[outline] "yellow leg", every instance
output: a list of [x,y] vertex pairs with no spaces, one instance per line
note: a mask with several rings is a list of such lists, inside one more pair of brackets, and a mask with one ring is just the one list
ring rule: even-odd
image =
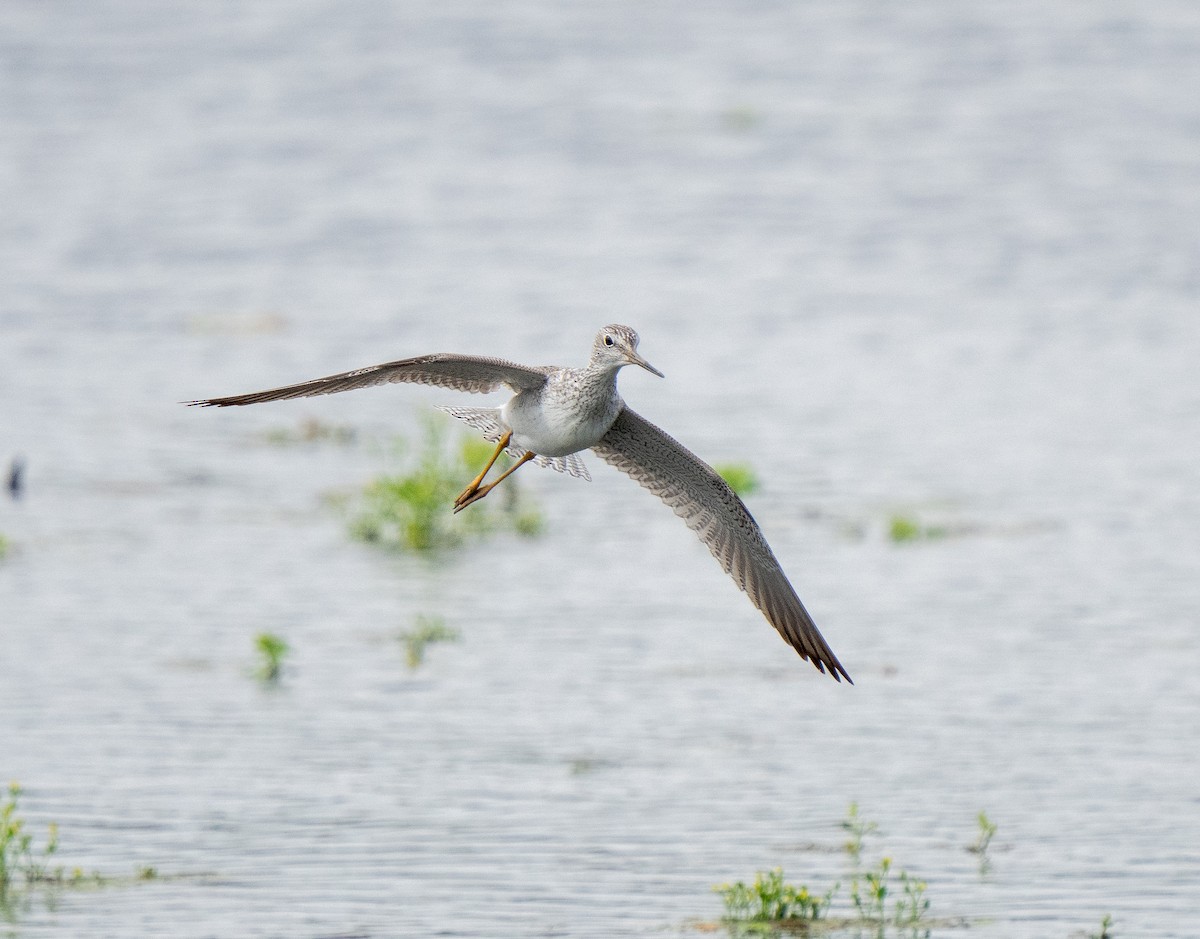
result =
[[478,488],[464,500],[460,497],[456,502],[454,513],[459,512],[470,504],[483,498],[493,489],[525,463],[535,458],[535,454],[530,451],[526,451],[521,458],[490,484]]
[[478,491],[484,479],[510,441],[511,431],[505,433],[498,443],[495,450],[483,469],[456,498],[454,503],[456,507],[461,507],[466,504],[468,499]]

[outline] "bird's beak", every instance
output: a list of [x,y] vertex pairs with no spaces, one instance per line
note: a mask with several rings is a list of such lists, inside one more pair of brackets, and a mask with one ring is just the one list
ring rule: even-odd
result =
[[654,374],[659,377],[665,377],[662,372],[653,366],[635,351],[629,350],[627,353],[627,358],[630,364],[635,364]]

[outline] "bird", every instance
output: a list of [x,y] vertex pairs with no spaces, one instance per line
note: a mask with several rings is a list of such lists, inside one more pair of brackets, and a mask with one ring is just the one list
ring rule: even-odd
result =
[[[394,383],[414,383],[473,393],[488,393],[507,389],[514,394],[499,408],[443,407],[444,411],[480,431],[496,448],[483,468],[455,499],[452,510],[457,513],[484,497],[525,463],[532,462],[587,480],[591,478],[579,454],[588,449],[659,498],[694,531],[731,578],[793,649],[818,669],[839,681],[854,683],[817,628],[743,501],[713,468],[665,432],[627,406],[617,389],[619,369],[634,364],[657,376],[665,377],[638,352],[639,336],[629,325],[609,324],[596,333],[588,363],[582,367],[528,366],[493,357],[440,353],[407,358],[263,391],[183,402],[194,407],[232,407],[328,394]],[[515,461],[489,484],[486,479],[503,451]]]

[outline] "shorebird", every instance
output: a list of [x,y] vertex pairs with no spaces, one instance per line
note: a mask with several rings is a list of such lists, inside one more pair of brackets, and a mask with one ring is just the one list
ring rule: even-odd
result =
[[[639,337],[629,326],[607,325],[595,336],[588,364],[581,368],[523,365],[496,358],[454,354],[435,354],[404,359],[259,392],[186,402],[190,405],[228,407],[328,394],[391,383],[415,383],[484,394],[508,388],[514,395],[500,408],[446,407],[442,409],[480,431],[497,447],[485,466],[454,501],[455,513],[484,497],[521,466],[530,461],[579,477],[591,479],[579,453],[588,449],[659,497],[695,532],[731,578],[801,657],[839,681],[851,679],[816,627],[744,503],[715,470],[666,433],[627,407],[616,387],[617,373],[625,365],[636,365],[662,378],[663,374],[638,353]],[[500,454],[505,451],[516,461],[492,482],[484,483]]]

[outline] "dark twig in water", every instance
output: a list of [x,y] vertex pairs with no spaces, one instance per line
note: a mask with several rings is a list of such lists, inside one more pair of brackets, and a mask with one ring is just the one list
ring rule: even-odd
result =
[[12,459],[9,472],[7,485],[10,497],[15,501],[21,497],[23,489],[25,464],[23,459],[19,455]]

